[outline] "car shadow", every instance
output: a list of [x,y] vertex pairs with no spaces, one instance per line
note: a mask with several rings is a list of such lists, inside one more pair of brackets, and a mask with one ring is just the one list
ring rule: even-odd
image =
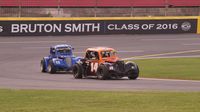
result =
[[44,74],[55,75],[73,75],[71,71],[60,71],[52,74],[50,73],[46,73]]
[[87,77],[82,79],[84,79],[88,80],[86,79],[91,80],[89,79],[93,80],[106,81],[126,81],[130,79],[126,78],[111,78],[103,80],[101,80],[94,76],[95,77]]

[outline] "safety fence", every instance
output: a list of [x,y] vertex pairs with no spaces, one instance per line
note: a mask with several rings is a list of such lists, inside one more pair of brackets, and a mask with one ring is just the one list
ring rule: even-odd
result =
[[198,0],[1,0],[0,2],[0,6],[4,6],[11,7],[9,6],[16,7],[20,6],[23,7],[158,7],[171,6],[169,7],[176,6],[174,7],[181,6],[200,6],[200,1]]
[[0,17],[128,17],[149,16],[200,16],[200,0],[0,0]]
[[176,16],[178,17],[119,17],[91,18],[0,18],[0,36],[51,36],[56,35],[54,36],[63,35],[94,35],[121,34],[169,34],[192,33],[200,33],[200,17],[196,16],[190,17],[182,17]]
[[18,8],[14,7],[12,8],[8,8],[2,7],[4,8],[0,8],[0,17],[132,17],[151,16],[199,16],[200,14],[200,7],[185,7],[165,8],[26,8],[28,7]]

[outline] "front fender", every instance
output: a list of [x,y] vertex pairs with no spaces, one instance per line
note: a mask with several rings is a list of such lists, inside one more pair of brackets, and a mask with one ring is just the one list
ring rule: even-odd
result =
[[73,65],[80,62],[82,58],[83,59],[85,58],[82,57],[75,57],[71,60],[74,60],[72,61],[72,65]]

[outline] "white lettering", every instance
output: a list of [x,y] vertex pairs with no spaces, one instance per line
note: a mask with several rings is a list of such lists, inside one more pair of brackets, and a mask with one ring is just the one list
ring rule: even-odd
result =
[[89,23],[87,23],[83,25],[86,27],[86,32],[90,32],[90,26],[93,24]]
[[38,32],[40,32],[41,34],[42,30],[42,26],[43,28],[44,24],[38,24],[39,30],[38,28]]
[[62,30],[62,25],[60,23],[59,25],[53,24],[53,29],[54,27],[53,32],[58,32],[56,31],[61,32]]
[[92,29],[92,32],[95,32],[95,28],[98,33],[100,30],[100,25],[101,24],[97,23],[96,27],[94,23]]
[[73,25],[69,24],[66,24],[65,27],[65,32],[71,32],[72,30],[71,26]]
[[55,32],[61,32],[62,28],[61,30],[62,27],[61,24],[57,25],[58,24],[12,24],[11,27],[11,32],[14,33],[33,33],[40,32],[38,33],[46,32],[44,33]]
[[29,32],[34,33],[37,31],[36,25],[31,26],[31,24],[29,24]]
[[149,28],[148,24],[143,24],[142,27],[143,30],[147,30]]
[[141,25],[137,24],[124,24],[120,25],[116,24],[110,24],[107,26],[108,30],[138,30],[141,28],[139,26]]
[[108,27],[109,30],[114,30],[114,25],[113,24],[109,24]]
[[46,24],[44,27],[44,31],[47,32],[51,32],[53,30],[53,26],[50,24]]
[[28,32],[27,28],[28,30],[28,25],[26,24],[21,24],[20,27],[21,25],[20,32],[24,32],[27,33]]
[[19,25],[17,24],[12,24],[11,27],[11,32],[14,33],[18,33],[19,31]]
[[96,32],[94,31],[99,32],[100,30],[100,23],[95,23],[97,24],[93,23],[84,23],[80,24],[66,24],[65,26],[65,30],[63,31],[68,32]]
[[3,26],[0,26],[0,32],[3,32]]
[[79,25],[74,24],[72,25],[73,31],[74,32],[81,32],[82,24],[77,24]]
[[139,24],[135,24],[134,27],[135,30],[139,30],[140,29],[140,25]]

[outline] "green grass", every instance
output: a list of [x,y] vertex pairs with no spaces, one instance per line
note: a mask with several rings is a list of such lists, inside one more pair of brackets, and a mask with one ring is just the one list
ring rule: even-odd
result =
[[9,90],[5,89],[0,91],[0,112],[199,112],[200,108],[200,92],[116,92],[82,91],[67,91],[33,90]]
[[137,60],[133,60],[139,65],[140,71],[140,77],[157,78],[177,79],[194,80],[200,80],[200,58],[175,58],[171,59],[151,59]]

